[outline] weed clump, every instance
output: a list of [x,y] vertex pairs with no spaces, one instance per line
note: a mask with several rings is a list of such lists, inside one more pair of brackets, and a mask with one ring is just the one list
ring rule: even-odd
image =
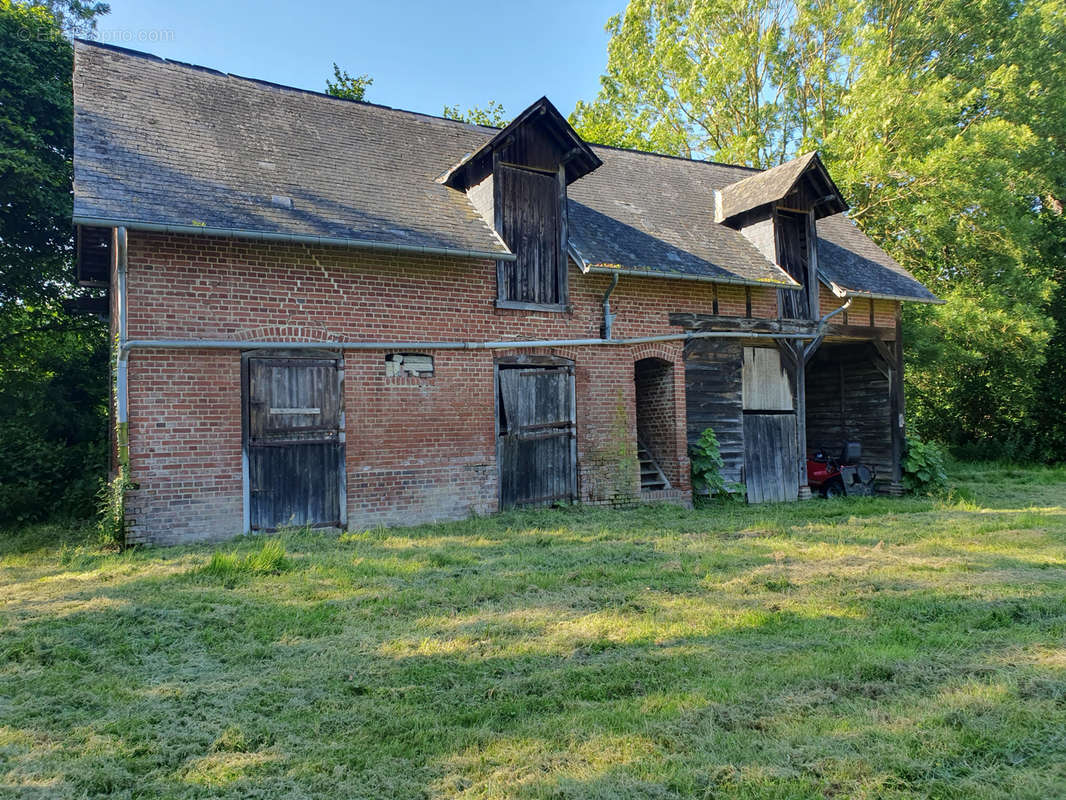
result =
[[271,539],[264,542],[260,549],[242,556],[236,551],[229,552],[215,551],[207,564],[201,569],[201,573],[213,577],[230,580],[246,576],[273,575],[279,574],[289,569],[291,565],[283,545],[276,539]]

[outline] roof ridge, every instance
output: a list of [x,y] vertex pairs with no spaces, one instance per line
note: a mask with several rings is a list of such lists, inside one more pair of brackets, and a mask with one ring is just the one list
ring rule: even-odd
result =
[[418,116],[459,126],[484,130],[486,133],[502,130],[496,127],[478,124],[413,110],[399,108],[378,103],[331,95],[327,93],[228,72],[205,66],[164,57],[155,54],[107,43],[75,37],[75,41],[81,44],[117,52],[127,55],[190,69],[272,88],[320,97],[328,100],[376,108],[403,114]]
[[[290,91],[324,98],[330,100],[385,110],[420,117],[464,127],[478,129],[486,133],[499,132],[503,128],[457,120],[447,117],[365,101],[331,95],[327,93],[237,74],[201,65],[156,55],[148,52],[83,38],[75,37],[77,43],[163,63],[285,91]],[[697,159],[645,150],[608,145],[589,141],[588,146],[617,151],[681,161],[689,163],[740,169],[757,174],[767,170],[761,168],[703,159]]]
[[706,159],[699,159],[652,151],[614,146],[591,141],[587,143],[592,147],[600,148],[623,152],[652,156],[689,163],[724,167],[749,171],[754,175],[764,172],[771,168],[752,167],[745,165],[722,162]]

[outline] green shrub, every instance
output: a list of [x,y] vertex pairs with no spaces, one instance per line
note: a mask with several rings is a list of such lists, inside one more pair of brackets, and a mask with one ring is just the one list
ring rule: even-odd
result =
[[713,429],[708,427],[702,433],[696,444],[689,446],[689,454],[691,469],[691,478],[693,491],[699,494],[720,495],[725,495],[729,491],[722,475],[724,463],[720,453],[719,443]]
[[948,488],[948,479],[945,467],[945,455],[942,448],[934,442],[925,442],[909,437],[906,442],[906,449],[902,465],[904,485],[909,492],[916,494],[930,495],[944,493]]

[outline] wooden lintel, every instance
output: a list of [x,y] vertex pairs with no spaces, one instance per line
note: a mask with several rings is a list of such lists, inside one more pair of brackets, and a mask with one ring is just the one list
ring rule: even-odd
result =
[[551,169],[538,167],[526,164],[522,164],[500,160],[499,165],[517,169],[525,170],[555,176],[557,173],[557,169],[553,168]]
[[829,338],[844,338],[866,340],[878,339],[889,342],[895,338],[895,329],[887,327],[873,327],[866,325],[851,325],[835,324],[829,322],[826,333]]

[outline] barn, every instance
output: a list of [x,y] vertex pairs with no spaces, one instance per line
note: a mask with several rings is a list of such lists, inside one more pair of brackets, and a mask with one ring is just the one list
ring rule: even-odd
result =
[[899,492],[904,415],[901,303],[939,301],[847,219],[847,205],[815,152],[766,171],[606,147],[585,142],[545,97],[500,130],[285,87],[83,40],[75,46],[74,216],[80,281],[107,290],[114,345],[113,468],[129,481],[125,510],[129,542],[172,543],[301,525],[347,527],[418,523],[529,505],[691,502],[688,447],[709,427],[718,434],[728,479],[754,503],[810,497],[807,456],[859,442],[878,491]]

